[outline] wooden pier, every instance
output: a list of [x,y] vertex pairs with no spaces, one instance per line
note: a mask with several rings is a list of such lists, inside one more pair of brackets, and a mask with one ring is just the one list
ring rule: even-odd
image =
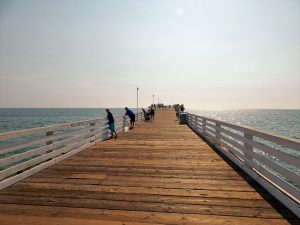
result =
[[299,224],[298,218],[251,178],[213,149],[186,125],[179,125],[173,110],[157,110],[154,124],[150,122],[141,123],[130,132],[119,136],[118,140],[111,140],[99,143],[77,154],[39,172],[0,191],[0,225],[7,225],[72,225],[135,225],[158,224],[256,224],[262,225],[267,224],[277,225],[282,224]]

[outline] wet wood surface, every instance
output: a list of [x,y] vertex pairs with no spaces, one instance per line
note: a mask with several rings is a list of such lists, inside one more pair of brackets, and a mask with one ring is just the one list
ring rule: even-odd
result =
[[229,162],[225,160],[200,138],[186,125],[179,125],[173,110],[157,110],[155,117],[155,122],[142,123],[124,135],[120,134],[118,139],[103,142],[34,175],[5,189],[0,192],[0,225],[7,225],[39,225],[43,224],[60,225],[136,225],[159,224],[271,224],[300,224],[296,217],[254,181]]

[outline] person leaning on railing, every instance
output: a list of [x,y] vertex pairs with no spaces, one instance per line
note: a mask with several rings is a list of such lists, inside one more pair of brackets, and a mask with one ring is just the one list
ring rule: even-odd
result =
[[129,109],[127,108],[129,107],[125,107],[126,113],[125,111],[125,115],[127,115],[130,119],[130,125],[131,125],[129,129],[133,129],[135,121],[135,114]]
[[111,138],[115,137],[114,138],[116,139],[117,138],[117,134],[115,130],[115,125],[113,116],[109,109],[106,109],[108,122],[109,128],[111,131]]

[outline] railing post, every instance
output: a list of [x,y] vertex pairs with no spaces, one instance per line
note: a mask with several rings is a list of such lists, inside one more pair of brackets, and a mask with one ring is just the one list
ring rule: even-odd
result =
[[125,130],[126,124],[126,116],[124,114],[123,119],[123,133],[126,133],[126,128]]
[[206,120],[207,119],[203,118],[202,119],[203,123],[202,121],[203,127],[203,134],[206,134]]
[[[245,153],[245,158],[249,160],[251,163],[253,160],[252,154],[253,148],[253,147],[254,146],[250,145],[249,144],[244,142],[244,147],[245,147],[247,151]],[[253,141],[253,135],[250,134],[246,132],[244,132],[244,137],[248,139]],[[248,162],[245,162],[245,165],[250,168],[252,168],[251,166],[246,163]]]
[[[95,131],[95,122],[91,122],[90,125],[90,131],[88,132],[93,133],[91,132]],[[91,136],[90,138],[90,142],[92,142],[96,140],[96,134],[92,135],[93,138],[94,136],[94,140],[92,140]]]
[[197,116],[196,115],[195,120],[194,128],[198,133],[198,121],[199,117]]
[[220,130],[221,128],[221,124],[218,122],[214,123],[216,124],[216,140],[218,145],[222,144],[221,143],[221,134]]
[[[54,131],[49,131],[46,133],[46,137],[54,136],[53,135]],[[47,141],[46,144],[47,145],[49,145],[53,143],[52,139],[51,141]]]
[[[107,130],[103,131],[102,129],[102,136],[101,134],[102,141],[105,140],[107,140],[109,135],[108,134],[107,132],[110,132]],[[104,122],[103,120],[103,127],[107,125],[108,123],[106,119]]]
[[[49,131],[47,132],[46,133],[46,137],[50,137],[53,136],[54,132],[55,131]],[[54,142],[51,140],[49,141],[48,142],[47,140],[46,145],[50,145]],[[51,149],[45,152],[50,153],[52,150],[53,152],[53,146],[52,149]]]

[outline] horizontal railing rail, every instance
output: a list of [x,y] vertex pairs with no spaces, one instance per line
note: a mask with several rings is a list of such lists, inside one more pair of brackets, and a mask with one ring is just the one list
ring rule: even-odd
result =
[[300,216],[300,211],[299,207],[300,201],[300,141],[298,140],[269,133],[253,129],[248,127],[240,126],[209,118],[193,114],[187,113],[187,124],[197,133],[212,144],[261,184],[272,194],[276,197],[289,208],[298,216]]
[[[33,174],[81,151],[95,144],[107,139],[109,138],[108,122],[106,118],[98,119],[73,122],[50,126],[42,127],[10,132],[0,133],[0,190],[5,188]],[[123,115],[114,117],[115,121],[115,127],[117,132],[121,131],[125,132],[127,126],[129,126],[129,118]],[[138,121],[142,121],[142,113],[138,113]]]

